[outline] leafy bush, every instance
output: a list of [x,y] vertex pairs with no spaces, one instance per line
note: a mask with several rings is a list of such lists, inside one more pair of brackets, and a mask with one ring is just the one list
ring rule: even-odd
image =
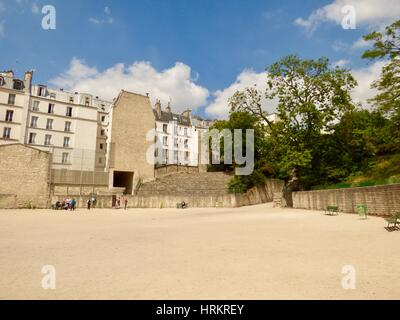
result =
[[229,193],[231,193],[236,194],[234,193],[240,194],[245,193],[247,190],[247,186],[240,178],[239,180],[237,176],[233,178],[228,182],[228,187]]

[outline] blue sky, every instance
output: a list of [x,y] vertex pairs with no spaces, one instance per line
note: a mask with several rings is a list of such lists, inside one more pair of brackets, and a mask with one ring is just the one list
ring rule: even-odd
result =
[[[118,77],[123,77],[121,84],[126,90],[150,92],[152,97],[159,95],[163,100],[171,99],[178,109],[190,106],[202,115],[221,116],[227,113],[223,105],[234,84],[243,85],[264,71],[265,67],[287,54],[297,54],[304,58],[329,57],[333,63],[342,64],[359,72],[371,72],[373,66],[360,58],[365,46],[356,44],[362,35],[393,20],[393,11],[400,17],[397,1],[388,1],[395,6],[389,10],[382,8],[383,14],[364,13],[360,6],[359,22],[355,30],[345,30],[339,24],[333,6],[356,0],[301,1],[289,0],[274,1],[210,0],[143,0],[139,1],[117,0],[71,0],[67,1],[53,0],[40,1],[28,0],[0,0],[0,69],[14,69],[19,75],[28,69],[35,69],[34,82],[63,86],[69,89],[89,90],[96,94],[106,92],[107,98],[117,89]],[[50,3],[56,8],[57,30],[42,30],[41,25],[42,16],[41,7]],[[379,1],[365,0],[363,5],[376,6]],[[106,81],[107,69],[111,75],[113,86]],[[251,77],[237,78],[246,71]],[[298,23],[299,17],[310,25]],[[126,70],[136,62],[136,66],[130,71]],[[174,79],[178,79],[174,88]],[[96,78],[99,84],[96,89]]]

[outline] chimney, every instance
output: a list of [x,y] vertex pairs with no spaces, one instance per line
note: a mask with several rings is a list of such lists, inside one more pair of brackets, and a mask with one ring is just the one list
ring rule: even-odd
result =
[[161,117],[161,105],[160,100],[157,99],[156,103],[155,104],[155,109],[158,117]]
[[24,80],[30,82],[32,81],[33,73],[33,71],[29,71],[25,72],[24,76]]
[[170,103],[169,101],[165,110],[166,112],[171,113],[171,108]]
[[192,110],[188,109],[186,110],[182,113],[182,116],[186,117],[191,118],[191,114]]

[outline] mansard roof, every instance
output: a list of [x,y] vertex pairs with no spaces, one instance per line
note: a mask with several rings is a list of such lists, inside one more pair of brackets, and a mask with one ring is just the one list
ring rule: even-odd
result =
[[156,110],[154,108],[153,111],[156,119],[156,121],[168,123],[172,121],[178,121],[176,122],[180,125],[187,126],[191,126],[191,122],[189,117],[183,116],[179,114],[171,113],[173,112],[161,111],[160,117],[159,115],[158,115]]

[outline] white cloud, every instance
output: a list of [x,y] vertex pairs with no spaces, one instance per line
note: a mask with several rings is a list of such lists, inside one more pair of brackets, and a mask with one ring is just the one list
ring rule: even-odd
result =
[[[211,115],[220,118],[225,118],[228,116],[229,112],[228,100],[233,96],[235,92],[256,85],[262,94],[262,104],[267,112],[274,112],[278,102],[264,99],[264,94],[266,86],[267,77],[265,73],[259,73],[249,70],[245,70],[237,77],[236,81],[224,89],[213,92],[213,102],[206,107],[206,112]],[[380,77],[381,71],[385,63],[386,62],[379,61],[366,67],[352,70],[351,72],[358,82],[358,86],[353,90],[352,94],[353,102],[360,103],[364,106],[368,106],[367,100],[375,96],[377,92],[375,89],[371,89],[371,84]],[[345,66],[350,63],[348,60],[342,59],[333,63],[334,66]]]
[[264,95],[267,83],[267,76],[265,72],[257,73],[252,70],[245,70],[239,74],[235,82],[230,85],[224,89],[217,91],[213,93],[213,102],[206,107],[206,113],[210,115],[215,116],[219,118],[223,118],[227,117],[229,113],[229,109],[228,100],[234,95],[236,91],[240,91],[252,86],[256,85],[262,96],[262,104],[265,110],[269,112],[274,112],[276,104],[274,101],[266,100],[264,97]]
[[352,47],[356,49],[369,47],[371,44],[371,42],[366,41],[362,38],[359,38],[353,45]]
[[333,65],[335,67],[343,67],[349,64],[350,62],[350,61],[345,59],[341,59],[339,60],[334,62]]
[[354,90],[352,94],[354,101],[358,103],[362,103],[364,106],[368,106],[367,100],[375,96],[377,92],[375,89],[371,89],[371,84],[376,80],[380,78],[381,73],[382,69],[386,62],[382,61],[378,61],[366,67],[358,69],[353,70],[352,73],[358,82],[358,86]]
[[49,83],[68,90],[82,92],[87,92],[101,97],[110,101],[117,96],[121,89],[142,94],[149,93],[154,105],[155,99],[160,99],[164,105],[172,99],[172,107],[174,111],[179,112],[183,111],[187,108],[195,109],[206,104],[209,93],[207,89],[196,84],[194,79],[191,76],[191,68],[183,63],[177,62],[173,67],[160,71],[151,66],[150,62],[140,61],[127,66],[123,64],[117,64],[105,70],[100,71],[96,68],[88,66],[85,62],[74,57],[70,64],[69,69],[56,78],[49,81]]
[[91,17],[88,19],[91,23],[99,25],[102,24],[113,24],[115,20],[114,17],[111,16],[111,9],[107,6],[103,8],[104,16],[100,18],[96,17]]
[[294,23],[304,28],[309,32],[313,32],[317,27],[320,24],[324,22],[334,22],[340,26],[345,15],[342,12],[342,8],[347,5],[354,6],[356,14],[356,25],[366,25],[372,27],[380,27],[389,24],[399,18],[400,14],[400,0],[335,0],[327,5],[313,11],[306,19],[302,18],[297,18]]

